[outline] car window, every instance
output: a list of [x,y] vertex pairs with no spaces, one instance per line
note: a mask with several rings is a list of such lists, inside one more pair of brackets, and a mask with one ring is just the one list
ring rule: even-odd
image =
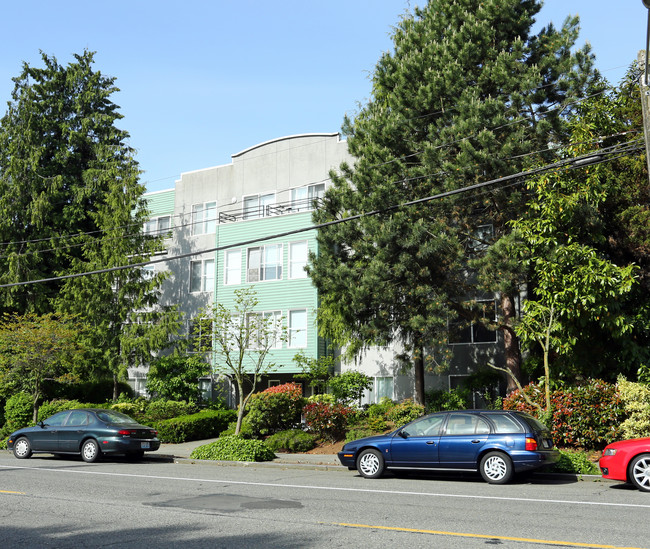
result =
[[545,425],[535,418],[525,413],[518,413],[519,417],[523,419],[531,428],[532,430],[537,431],[548,431],[548,429]]
[[521,425],[513,418],[507,414],[491,414],[487,417],[494,423],[495,427],[495,432],[500,434],[511,433],[520,433],[524,431]]
[[87,412],[78,410],[73,410],[70,414],[65,424],[67,426],[83,426],[88,424],[88,416]]
[[97,412],[97,416],[100,420],[108,423],[119,424],[132,424],[137,423],[133,419],[126,415],[115,411],[109,410],[101,410],[103,411]]
[[451,413],[449,418],[445,434],[448,435],[462,435],[485,434],[489,434],[490,430],[489,424],[483,419],[477,415],[473,414]]
[[47,425],[54,426],[62,426],[70,411],[64,411],[56,414],[46,419],[43,423]]
[[415,421],[406,426],[404,432],[409,436],[435,436],[439,435],[440,431],[445,415],[440,415],[426,416]]

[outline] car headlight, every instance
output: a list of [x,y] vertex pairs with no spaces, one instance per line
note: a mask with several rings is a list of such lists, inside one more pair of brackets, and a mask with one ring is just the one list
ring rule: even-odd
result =
[[603,456],[612,456],[616,455],[617,450],[613,448],[606,448],[603,453]]

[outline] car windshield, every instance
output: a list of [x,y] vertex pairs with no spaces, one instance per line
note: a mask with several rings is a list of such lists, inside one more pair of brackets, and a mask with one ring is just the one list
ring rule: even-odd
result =
[[111,410],[106,410],[104,411],[97,412],[97,417],[101,420],[105,422],[116,424],[132,424],[137,423],[134,419],[122,413]]

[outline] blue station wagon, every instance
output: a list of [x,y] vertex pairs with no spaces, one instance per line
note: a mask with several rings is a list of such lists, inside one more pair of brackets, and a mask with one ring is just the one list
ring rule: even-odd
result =
[[423,470],[478,471],[487,483],[502,484],[509,482],[515,473],[535,470],[555,463],[559,458],[559,452],[554,448],[550,432],[546,426],[528,414],[516,411],[465,410],[461,411],[439,412],[421,417],[387,434],[365,438],[346,443],[338,455],[340,462],[352,470],[357,470],[364,478],[378,478],[387,470]]

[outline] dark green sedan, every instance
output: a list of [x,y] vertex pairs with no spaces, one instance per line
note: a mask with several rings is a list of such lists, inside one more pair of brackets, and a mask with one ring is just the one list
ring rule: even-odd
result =
[[121,454],[135,458],[143,458],[145,451],[158,451],[160,444],[156,430],[138,423],[130,417],[114,410],[100,409],[75,409],[59,412],[33,426],[18,430],[11,434],[7,443],[8,450],[12,450],[17,459],[27,459],[35,453],[62,454],[78,454],[87,462],[93,462],[105,454]]

